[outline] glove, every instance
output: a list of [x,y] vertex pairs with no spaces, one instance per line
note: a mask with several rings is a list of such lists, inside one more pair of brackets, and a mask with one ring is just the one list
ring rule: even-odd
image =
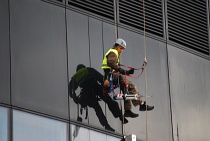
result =
[[128,74],[127,71],[121,68],[120,67],[118,71],[122,74],[124,75],[127,74]]
[[125,73],[127,74],[134,74],[134,69],[132,68]]

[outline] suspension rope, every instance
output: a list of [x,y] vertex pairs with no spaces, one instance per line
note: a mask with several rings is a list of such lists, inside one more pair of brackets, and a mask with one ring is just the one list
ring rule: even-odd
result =
[[115,39],[119,38],[118,37],[117,31],[118,33],[117,28],[117,13],[116,4],[116,0],[114,0],[114,27],[115,31],[114,29],[115,33]]
[[[116,4],[116,0],[114,0],[114,24],[115,38],[116,39],[118,38],[118,34],[117,19],[117,13]],[[122,113],[121,111],[122,116],[121,114],[122,118],[122,129],[123,139],[124,137],[125,132],[124,134],[125,131],[124,118],[124,104],[123,106],[121,101],[120,100],[120,105]],[[118,79],[118,84],[120,83],[119,80],[119,76]],[[120,84],[119,87],[121,90],[120,86]]]
[[[147,56],[146,50],[147,52],[146,47],[146,18],[145,14],[146,16],[145,11],[145,1],[143,0],[143,14],[144,28],[144,52],[145,60],[143,61],[147,61],[146,56],[147,58],[146,54]],[[146,106],[147,104],[147,76],[146,65],[144,69],[145,71],[145,76],[144,74],[145,78],[145,92]],[[148,141],[148,116],[147,105],[146,108],[146,141]]]

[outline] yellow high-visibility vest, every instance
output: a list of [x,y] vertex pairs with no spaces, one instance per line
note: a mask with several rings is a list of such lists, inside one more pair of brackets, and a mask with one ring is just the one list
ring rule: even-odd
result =
[[107,64],[107,56],[110,52],[114,52],[116,55],[118,60],[117,61],[117,65],[118,65],[120,61],[119,58],[119,54],[117,50],[115,49],[112,49],[108,50],[108,51],[105,55],[102,63],[102,67],[100,68],[105,69],[111,69]]

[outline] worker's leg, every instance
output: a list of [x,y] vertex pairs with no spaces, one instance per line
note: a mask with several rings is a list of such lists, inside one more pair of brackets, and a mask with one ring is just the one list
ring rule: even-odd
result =
[[[139,116],[139,115],[132,112],[131,110],[132,106],[131,104],[131,100],[124,100],[124,108],[125,112],[124,115],[125,117],[129,117],[134,118]],[[125,77],[124,77],[120,74],[115,74],[114,77],[114,81],[116,84],[117,82],[120,87],[120,90],[122,90],[122,93],[125,94],[126,92],[125,88],[126,84],[125,86],[126,80],[125,82]]]
[[138,96],[137,100],[132,100],[133,105],[136,106],[140,105],[142,102],[142,98],[139,91],[134,83],[127,79],[128,89],[128,93],[131,94],[137,94]]
[[136,106],[140,105],[139,110],[142,111],[147,111],[145,110],[149,111],[154,109],[154,106],[150,106],[145,103],[147,102],[143,102],[142,98],[139,91],[138,90],[135,84],[132,82],[128,80],[126,81],[129,83],[127,83],[129,86],[128,92],[131,94],[138,94],[138,99],[136,100],[132,100],[133,105]]

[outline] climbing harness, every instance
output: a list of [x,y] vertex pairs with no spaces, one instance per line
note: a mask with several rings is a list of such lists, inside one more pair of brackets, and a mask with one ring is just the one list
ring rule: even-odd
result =
[[[114,77],[113,73],[114,75],[113,71],[110,75],[109,82],[110,82],[109,91],[108,95],[114,99],[115,100],[138,100],[136,99],[140,96],[137,94],[130,94],[128,93],[128,89],[129,85],[128,87],[126,80],[126,75],[124,75],[125,79],[124,78],[125,82],[124,81],[125,85],[125,91],[126,92],[122,93],[115,94],[114,89],[116,89],[119,85],[119,83],[114,85],[113,83]],[[128,66],[122,65],[122,64],[119,66],[124,66],[124,67],[136,70],[140,70],[140,69],[142,70],[138,76],[136,77],[132,75],[130,75],[128,74],[129,77],[135,78],[139,78],[143,72],[144,71],[144,67],[140,68],[135,68]]]

